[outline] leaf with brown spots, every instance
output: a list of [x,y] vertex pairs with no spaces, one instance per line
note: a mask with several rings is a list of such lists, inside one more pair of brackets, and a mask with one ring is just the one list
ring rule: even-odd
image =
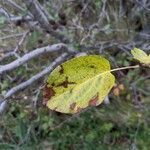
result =
[[55,95],[55,92],[52,87],[47,87],[49,86],[45,85],[43,94],[44,100],[43,99],[43,104],[46,105],[48,101],[51,97]]
[[112,87],[113,87],[115,80],[115,78],[111,73],[109,61],[102,57],[97,55],[91,55],[87,56],[83,56],[69,60],[54,69],[47,79],[44,91],[44,103],[49,109],[64,113],[76,113],[81,111],[88,106],[96,106],[100,104],[108,94]]
[[73,110],[74,110],[76,106],[76,102],[75,102],[71,104],[70,105],[70,109]]
[[95,97],[89,101],[89,106],[97,106],[97,103],[99,99],[97,94],[96,97]]
[[68,77],[66,77],[66,78],[63,82],[56,86],[63,86],[64,88],[68,88],[68,85],[71,84],[75,84],[75,82],[70,82],[68,81]]

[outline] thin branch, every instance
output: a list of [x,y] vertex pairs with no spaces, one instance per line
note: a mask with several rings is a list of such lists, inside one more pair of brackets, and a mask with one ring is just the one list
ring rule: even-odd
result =
[[10,12],[9,14],[8,11],[4,8],[0,7],[0,14],[6,17],[7,18],[11,17],[10,16]]
[[7,107],[8,106],[7,101],[3,101],[1,102],[0,100],[0,115],[4,113]]
[[27,7],[31,13],[34,17],[36,21],[38,21],[40,25],[43,29],[47,31],[54,37],[65,43],[69,43],[71,41],[67,38],[61,33],[57,31],[54,31],[51,26],[49,22],[49,17],[48,19],[46,14],[45,16],[46,13],[44,13],[42,7],[38,1],[36,0],[28,0],[24,1]]
[[143,4],[143,3],[138,0],[136,0],[137,3],[145,9],[145,10],[150,11],[150,9]]
[[54,19],[48,12],[46,8],[41,5],[37,0],[36,2],[40,8],[43,12],[44,14],[47,18],[48,19],[54,20],[52,19]]
[[0,54],[0,62],[9,57],[13,56],[14,54],[14,52],[9,52],[5,54]]
[[25,63],[33,58],[34,58],[45,53],[50,52],[61,51],[59,50],[64,51],[68,50],[67,46],[65,44],[61,43],[57,44],[51,45],[45,47],[39,48],[37,48],[37,49],[30,52],[26,54],[22,57],[21,57],[14,61],[8,64],[4,65],[0,67],[0,74],[4,73],[4,72],[12,70],[16,68]]
[[42,71],[34,76],[32,77],[28,80],[20,84],[15,87],[14,87],[7,92],[4,97],[4,99],[6,99],[10,97],[12,95],[21,90],[22,90],[36,81],[45,75],[51,72],[54,68],[55,67],[67,58],[68,54],[67,53],[63,53],[62,55],[58,57],[58,58]]
[[5,111],[8,104],[8,98],[9,98],[14,94],[19,91],[23,90],[24,89],[28,86],[32,84],[39,79],[45,75],[49,73],[58,65],[69,57],[70,56],[66,53],[63,53],[62,55],[57,58],[47,67],[42,71],[34,76],[32,77],[28,80],[20,84],[15,87],[14,87],[7,92],[4,97],[4,98],[0,104],[0,114],[1,114]]
[[18,11],[25,11],[25,9],[24,9],[19,5],[14,2],[15,1],[9,0],[5,0],[6,3],[10,5],[10,6],[14,8]]
[[24,41],[26,37],[29,33],[31,31],[27,30],[29,31],[26,31],[23,35],[21,39],[17,45],[14,51],[15,52],[17,52],[19,48],[22,44]]
[[18,33],[6,36],[0,38],[0,40],[5,40],[11,38],[19,37],[23,35],[25,32],[21,33]]
[[34,20],[29,16],[13,16],[9,18],[9,21],[14,22],[15,22],[23,20],[27,22]]
[[6,16],[5,17],[4,23],[9,23],[13,22],[14,23],[18,21],[24,21],[29,22],[33,20],[32,16],[31,18],[32,15],[15,16],[16,15],[14,15],[4,8],[0,7],[0,13],[2,16]]
[[48,19],[43,12],[40,7],[40,5],[38,1],[36,0],[26,0],[25,3],[30,12],[31,12],[36,20],[39,21],[40,25],[44,28],[47,28],[49,26],[50,27]]

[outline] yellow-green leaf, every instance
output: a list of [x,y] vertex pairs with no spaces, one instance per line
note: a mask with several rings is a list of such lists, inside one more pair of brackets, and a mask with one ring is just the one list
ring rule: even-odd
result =
[[108,94],[114,84],[115,80],[115,78],[110,72],[110,66],[109,61],[102,57],[97,55],[91,55],[87,56],[83,56],[76,58],[70,59],[72,60],[67,61],[56,68],[53,71],[49,76],[46,82],[46,84],[44,90],[44,103],[49,109],[64,113],[75,113],[79,112],[83,109],[90,105],[92,106],[96,106],[100,104]]
[[144,52],[144,51],[137,48],[133,48],[135,49],[131,50],[131,52],[134,58],[135,59],[139,61],[141,63],[148,65],[150,64],[150,53],[149,55]]

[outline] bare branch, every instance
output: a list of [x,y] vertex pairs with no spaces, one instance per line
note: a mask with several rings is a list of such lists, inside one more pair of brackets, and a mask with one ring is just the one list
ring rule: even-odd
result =
[[0,100],[0,115],[4,113],[8,104],[7,105],[7,101],[3,101],[1,102]]
[[45,75],[51,72],[56,66],[62,62],[68,58],[66,57],[70,57],[69,56],[67,53],[63,53],[62,55],[57,58],[47,67],[42,71],[34,76],[32,77],[28,80],[20,84],[15,87],[14,87],[8,91],[5,95],[3,100],[0,104],[0,114],[2,114],[5,110],[8,104],[7,105],[8,98],[9,98],[14,94],[19,91],[23,90],[24,89],[35,82],[36,81]]
[[146,5],[147,4],[143,4],[141,1],[137,0],[136,1],[137,3],[145,9],[145,10],[150,11],[150,9],[144,5]]
[[44,15],[47,13],[44,13],[42,7],[38,1],[36,0],[28,0],[24,1],[29,10],[32,14],[34,17],[36,21],[38,21],[42,28],[49,32],[52,36],[56,38],[65,43],[69,43],[70,40],[67,38],[61,33],[57,31],[54,31],[51,27],[51,26],[47,17],[47,15]]
[[0,62],[9,57],[13,56],[14,54],[14,52],[9,52],[5,54],[1,53],[3,54],[0,54]]
[[33,23],[33,19],[29,16],[12,16],[8,18],[5,20],[5,23],[11,23],[9,22],[16,23],[18,21],[23,21],[28,23],[32,21]]
[[40,4],[37,0],[36,2],[39,7],[43,12],[44,14],[47,18],[48,19],[54,19],[48,12],[46,9],[47,8],[45,8],[41,5]]
[[24,9],[13,1],[11,0],[5,0],[5,2],[14,8],[18,11],[25,11],[25,9]]
[[21,33],[18,33],[10,35],[5,36],[0,38],[0,40],[5,40],[11,38],[19,37],[23,35],[25,32]]
[[0,14],[6,17],[7,18],[11,17],[10,16],[10,12],[9,14],[6,9],[0,7]]
[[68,54],[66,53],[64,53],[56,59],[47,67],[42,71],[34,76],[32,77],[28,80],[24,82],[9,90],[4,97],[4,99],[6,99],[10,97],[10,96],[14,94],[18,91],[22,90],[33,83],[34,82],[38,80],[38,79],[42,77],[48,73],[50,73],[54,68],[55,67],[67,58]]
[[16,68],[25,63],[31,59],[43,54],[49,52],[60,51],[60,50],[62,51],[67,50],[67,46],[65,44],[61,43],[57,44],[51,45],[45,47],[39,48],[37,48],[37,49],[30,52],[26,54],[22,57],[21,57],[14,61],[8,64],[4,65],[0,67],[0,74],[5,73],[3,72],[9,71]]
[[46,28],[50,27],[48,19],[43,12],[40,7],[40,5],[38,1],[36,0],[26,0],[25,2],[27,6],[27,7],[29,10],[33,15],[36,20],[39,21],[39,22],[42,27],[48,29]]
[[17,52],[19,48],[22,44],[24,41],[26,37],[29,33],[31,31],[27,30],[29,31],[26,31],[23,35],[21,39],[17,45],[14,51],[15,52]]

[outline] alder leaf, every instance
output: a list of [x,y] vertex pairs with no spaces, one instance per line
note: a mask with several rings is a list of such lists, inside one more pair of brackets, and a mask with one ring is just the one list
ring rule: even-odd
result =
[[79,112],[88,106],[96,106],[100,104],[108,94],[111,89],[113,86],[115,81],[115,77],[110,73],[110,66],[109,61],[102,57],[97,55],[89,55],[87,56],[83,56],[71,59],[72,60],[67,61],[56,68],[53,71],[49,76],[46,82],[46,84],[43,93],[44,97],[44,101],[43,102],[46,106],[52,110],[53,110],[64,113],[75,113]]
[[141,63],[148,65],[150,64],[150,53],[149,55],[144,52],[143,50],[137,48],[133,48],[135,49],[131,50],[131,52],[133,56],[133,58],[137,60]]

